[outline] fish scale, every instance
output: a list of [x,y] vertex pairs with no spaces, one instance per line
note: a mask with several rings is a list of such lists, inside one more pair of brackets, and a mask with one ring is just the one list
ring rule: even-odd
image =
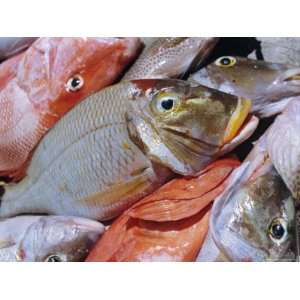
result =
[[[71,215],[87,215],[94,218],[105,218],[107,213],[110,213],[111,202],[107,204],[103,213],[103,206],[100,201],[95,207],[90,208],[79,201],[106,189],[110,185],[132,179],[131,174],[140,169],[152,168],[149,160],[131,141],[128,135],[125,114],[127,107],[127,99],[132,97],[131,84],[124,84],[121,88],[109,89],[100,94],[96,94],[80,104],[69,113],[50,131],[46,139],[42,141],[36,151],[28,171],[28,176],[16,187],[8,187],[4,199],[10,202],[8,211],[13,207],[14,211],[21,213],[24,208],[28,209],[32,212],[57,213],[63,211]],[[153,172],[148,174],[150,185],[153,180]],[[5,208],[1,206],[1,216],[6,214]],[[126,199],[117,205],[114,210],[123,205]],[[125,140],[129,148],[124,149],[123,144]],[[78,184],[84,177],[84,186]]]

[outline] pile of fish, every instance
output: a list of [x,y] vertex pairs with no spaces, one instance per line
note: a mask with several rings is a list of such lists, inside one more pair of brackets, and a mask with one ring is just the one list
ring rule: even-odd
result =
[[0,261],[41,261],[48,262],[89,261],[298,261],[300,256],[297,212],[300,195],[300,45],[300,39],[240,38],[84,38],[0,38],[0,211]]

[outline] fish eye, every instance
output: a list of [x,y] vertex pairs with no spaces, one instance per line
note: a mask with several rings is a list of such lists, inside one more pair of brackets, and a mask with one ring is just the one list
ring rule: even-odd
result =
[[270,225],[268,230],[269,236],[275,243],[280,243],[285,241],[287,237],[287,224],[285,220],[281,218],[277,218],[273,219]]
[[215,62],[216,65],[222,67],[231,67],[236,64],[236,59],[234,57],[230,56],[226,56],[218,58]]
[[60,256],[56,255],[52,255],[48,256],[45,260],[45,262],[62,262],[63,260]]
[[84,81],[83,77],[79,75],[76,75],[72,77],[67,81],[66,88],[66,90],[71,92],[75,92],[79,90],[80,90],[84,83]]
[[162,95],[158,95],[157,99],[156,106],[159,112],[168,112],[173,110],[178,104],[180,100],[179,101],[179,97],[173,94],[163,93]]

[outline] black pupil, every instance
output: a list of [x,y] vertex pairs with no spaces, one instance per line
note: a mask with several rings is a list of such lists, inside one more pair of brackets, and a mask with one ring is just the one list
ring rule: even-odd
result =
[[282,225],[280,224],[276,224],[272,226],[272,236],[277,239],[283,238],[281,237],[283,236],[285,231]]
[[169,110],[173,108],[174,101],[172,100],[174,99],[166,99],[165,101],[164,99],[161,103],[161,105],[165,110]]
[[48,262],[61,262],[61,261],[60,257],[59,257],[55,255],[50,257],[49,256]]
[[221,60],[221,64],[225,65],[229,65],[230,63],[230,59],[228,58],[224,58]]
[[80,79],[78,77],[74,77],[71,82],[71,86],[74,88],[75,88],[80,85]]

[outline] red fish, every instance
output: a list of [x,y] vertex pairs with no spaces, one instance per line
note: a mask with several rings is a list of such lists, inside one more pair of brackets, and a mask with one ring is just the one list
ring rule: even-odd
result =
[[114,222],[91,252],[86,261],[194,261],[207,233],[210,208],[213,200],[223,191],[226,180],[230,174],[239,164],[238,160],[231,158],[227,158],[215,162],[210,165],[195,178],[178,178],[171,181],[153,193],[131,207],[118,218]]
[[138,54],[141,44],[139,38],[40,38],[26,51],[16,57],[10,59],[0,65],[0,117],[1,121],[0,130],[0,176],[8,176],[16,180],[23,177],[26,165],[34,148],[43,136],[65,113],[90,94],[103,88],[113,83]]

